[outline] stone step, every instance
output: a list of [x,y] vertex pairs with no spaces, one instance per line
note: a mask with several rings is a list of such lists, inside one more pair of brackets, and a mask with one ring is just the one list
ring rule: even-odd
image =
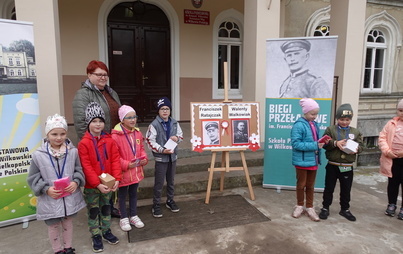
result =
[[[207,186],[209,173],[206,169],[204,172],[193,172],[176,174],[175,179],[175,195],[185,195],[193,193],[203,192],[207,192]],[[247,183],[244,171],[232,171],[225,173],[224,182],[224,189],[229,189],[247,186]],[[138,191],[138,199],[151,199],[153,196],[154,177],[145,177],[140,183]],[[248,169],[252,185],[262,185],[263,175],[263,166],[256,166],[254,167],[248,167]],[[218,190],[219,188],[221,173],[219,172],[214,172],[212,186],[212,190]],[[164,184],[162,200],[165,200],[166,194],[166,188]]]
[[[177,162],[177,166],[175,180],[175,195],[183,195],[200,192],[206,192],[209,174],[208,168],[210,167],[212,157],[211,152],[204,152],[193,157],[179,158]],[[264,150],[259,150],[255,152],[245,151],[245,157],[252,185],[261,185],[263,177],[263,164]],[[153,194],[154,177],[154,161],[151,156],[149,164],[144,167],[145,177],[140,183],[138,195],[138,199],[145,199],[152,198]],[[245,174],[243,170],[238,171],[225,172],[224,184],[224,188],[227,189],[247,186]],[[237,167],[242,166],[241,158],[239,152],[230,152],[230,167]],[[212,186],[212,190],[219,190],[220,172],[214,172]],[[221,152],[217,154],[215,167],[221,167]],[[163,196],[164,198],[166,195],[166,190],[164,185]]]
[[[178,155],[176,170],[176,174],[187,173],[191,172],[206,171],[210,167],[211,161],[212,156],[210,152],[198,153],[192,152],[196,155],[192,157],[181,157],[181,154]],[[259,150],[255,152],[245,151],[245,157],[248,167],[259,166],[263,166],[264,150]],[[155,162],[153,156],[149,157],[149,163],[144,167],[144,171],[145,177],[150,177],[154,176],[154,168]],[[238,167],[243,165],[241,159],[239,152],[230,152],[230,166]],[[215,167],[219,167],[221,164],[221,153],[217,153]]]

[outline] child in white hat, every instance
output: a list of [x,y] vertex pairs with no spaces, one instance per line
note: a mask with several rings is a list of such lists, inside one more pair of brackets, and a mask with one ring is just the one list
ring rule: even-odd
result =
[[85,185],[84,175],[79,160],[78,151],[67,137],[67,124],[63,116],[56,114],[47,118],[45,129],[46,137],[41,145],[32,155],[32,159],[27,180],[30,187],[37,198],[37,204],[36,211],[38,220],[44,220],[48,228],[49,240],[52,246],[54,253],[75,253],[75,249],[72,247],[73,229],[73,218],[80,210],[86,206],[80,187]]

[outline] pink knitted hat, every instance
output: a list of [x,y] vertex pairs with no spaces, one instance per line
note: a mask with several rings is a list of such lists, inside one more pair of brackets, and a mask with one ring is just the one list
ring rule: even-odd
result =
[[397,107],[397,109],[403,109],[403,99],[402,99],[398,102]]
[[303,113],[305,114],[312,110],[317,109],[319,109],[319,107],[318,103],[314,100],[310,98],[302,98],[299,103],[302,108]]
[[128,113],[134,111],[132,112],[136,112],[131,106],[123,105],[119,108],[118,112],[119,118],[122,123],[124,119],[124,118]]

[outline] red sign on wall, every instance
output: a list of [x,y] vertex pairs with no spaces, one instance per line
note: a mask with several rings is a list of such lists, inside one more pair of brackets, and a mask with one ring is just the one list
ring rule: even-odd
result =
[[209,12],[207,11],[191,10],[185,9],[184,12],[184,23],[188,24],[192,24],[209,25]]

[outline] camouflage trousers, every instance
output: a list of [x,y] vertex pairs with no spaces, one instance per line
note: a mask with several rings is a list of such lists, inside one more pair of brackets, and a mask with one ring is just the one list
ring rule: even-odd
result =
[[83,194],[84,192],[84,198],[86,202],[87,206],[87,211],[88,223],[89,231],[91,232],[92,236],[104,234],[110,227],[111,223],[111,209],[110,200],[112,192],[106,194],[102,193],[97,189],[89,189],[85,188]]

